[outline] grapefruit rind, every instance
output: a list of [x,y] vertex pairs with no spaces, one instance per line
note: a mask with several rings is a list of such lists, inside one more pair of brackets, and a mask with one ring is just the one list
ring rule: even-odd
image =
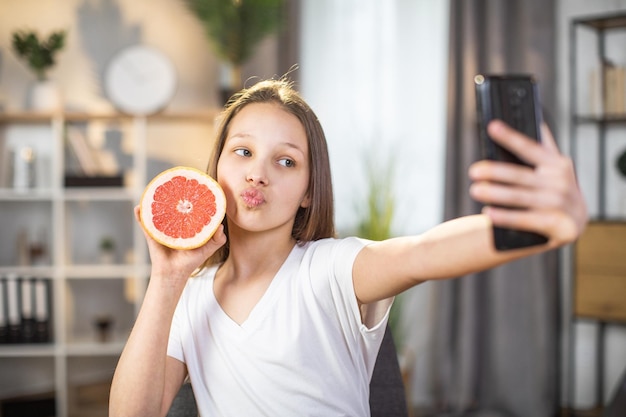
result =
[[[222,189],[216,181],[203,171],[189,167],[179,166],[163,171],[152,179],[143,192],[140,202],[140,222],[143,228],[153,239],[161,244],[173,249],[187,250],[200,247],[210,240],[221,223],[225,215],[226,199]],[[165,233],[155,225],[155,218],[152,205],[160,203],[154,199],[158,189],[160,193],[167,193],[167,187],[161,187],[169,183],[171,189],[172,180],[175,179],[180,182],[177,177],[181,177],[188,181],[195,180],[199,183],[205,185],[215,199],[214,204],[215,212],[208,223],[200,226],[200,230],[189,237],[174,237]],[[187,204],[179,201],[176,206]]]

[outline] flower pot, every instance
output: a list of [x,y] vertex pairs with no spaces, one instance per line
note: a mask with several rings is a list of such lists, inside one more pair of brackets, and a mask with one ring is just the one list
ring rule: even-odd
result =
[[44,80],[42,81],[37,81],[31,88],[30,92],[29,109],[33,111],[47,112],[50,111],[61,111],[63,106],[62,94],[58,86],[54,81],[48,80]]
[[242,89],[241,71],[241,67],[222,60],[219,69],[219,78],[220,96],[221,104],[226,104],[231,97]]

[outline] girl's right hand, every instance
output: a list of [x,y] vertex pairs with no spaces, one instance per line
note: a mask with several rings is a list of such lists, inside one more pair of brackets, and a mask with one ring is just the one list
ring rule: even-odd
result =
[[[179,250],[169,248],[157,242],[142,228],[145,237],[147,242],[152,266],[151,279],[159,279],[172,285],[181,284],[181,288],[194,271],[209,257],[222,246],[225,244],[227,239],[223,229],[223,225],[220,225],[211,239],[204,245],[195,249],[187,250]],[[141,214],[139,204],[134,209],[135,219],[141,224],[140,218]]]

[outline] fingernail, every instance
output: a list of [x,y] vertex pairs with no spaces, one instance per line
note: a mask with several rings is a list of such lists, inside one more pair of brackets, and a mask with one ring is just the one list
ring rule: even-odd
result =
[[490,124],[489,129],[493,132],[491,133],[495,133],[503,129],[503,122],[502,122],[498,120],[493,120]]

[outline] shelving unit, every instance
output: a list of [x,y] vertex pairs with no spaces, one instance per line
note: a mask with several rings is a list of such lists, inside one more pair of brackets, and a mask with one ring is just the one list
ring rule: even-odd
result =
[[[141,304],[149,273],[149,259],[143,234],[133,218],[132,209],[138,202],[146,183],[156,172],[174,165],[182,164],[204,169],[208,160],[217,110],[137,117],[115,114],[65,113],[61,114],[34,114],[28,113],[0,114],[0,154],[4,158],[0,164],[0,214],[0,278],[6,282],[14,277],[44,279],[51,284],[48,315],[51,340],[45,343],[0,343],[0,403],[7,399],[42,395],[54,398],[57,416],[107,416],[106,404],[84,404],[80,398],[98,390],[107,394],[113,370]],[[94,128],[104,140],[100,145],[105,151],[111,137],[116,140],[117,152],[112,159],[124,172],[124,185],[116,187],[65,187],[63,178],[72,164],[66,137],[70,129],[78,129],[87,134]],[[31,187],[15,188],[10,176],[8,150],[27,146],[35,151],[35,184]],[[27,265],[17,243],[24,236],[45,248],[43,254]],[[104,237],[112,237],[115,248],[112,262],[99,259],[99,242]],[[103,318],[110,322],[110,330],[104,333],[97,330],[95,321]],[[157,147],[176,149],[177,157],[165,160],[168,150]],[[196,157],[204,151],[203,158]]]
[[[574,277],[572,299],[572,324],[579,320],[593,320],[598,326],[596,345],[596,409],[602,409],[605,397],[604,377],[605,371],[605,333],[607,325],[623,325],[626,321],[626,298],[617,295],[626,293],[626,263],[615,252],[626,240],[626,182],[619,178],[614,162],[618,154],[626,148],[626,109],[624,105],[626,94],[623,83],[612,84],[608,78],[608,66],[626,67],[626,56],[623,46],[626,41],[626,14],[610,14],[608,15],[583,17],[572,20],[570,31],[570,151],[582,181],[592,176],[594,181],[586,185],[596,190],[590,202],[592,222],[577,243],[574,253]],[[618,94],[619,103],[608,96]],[[575,342],[575,333],[573,329],[571,347]],[[620,180],[625,184],[620,192]],[[596,59],[589,59],[595,53]]]

